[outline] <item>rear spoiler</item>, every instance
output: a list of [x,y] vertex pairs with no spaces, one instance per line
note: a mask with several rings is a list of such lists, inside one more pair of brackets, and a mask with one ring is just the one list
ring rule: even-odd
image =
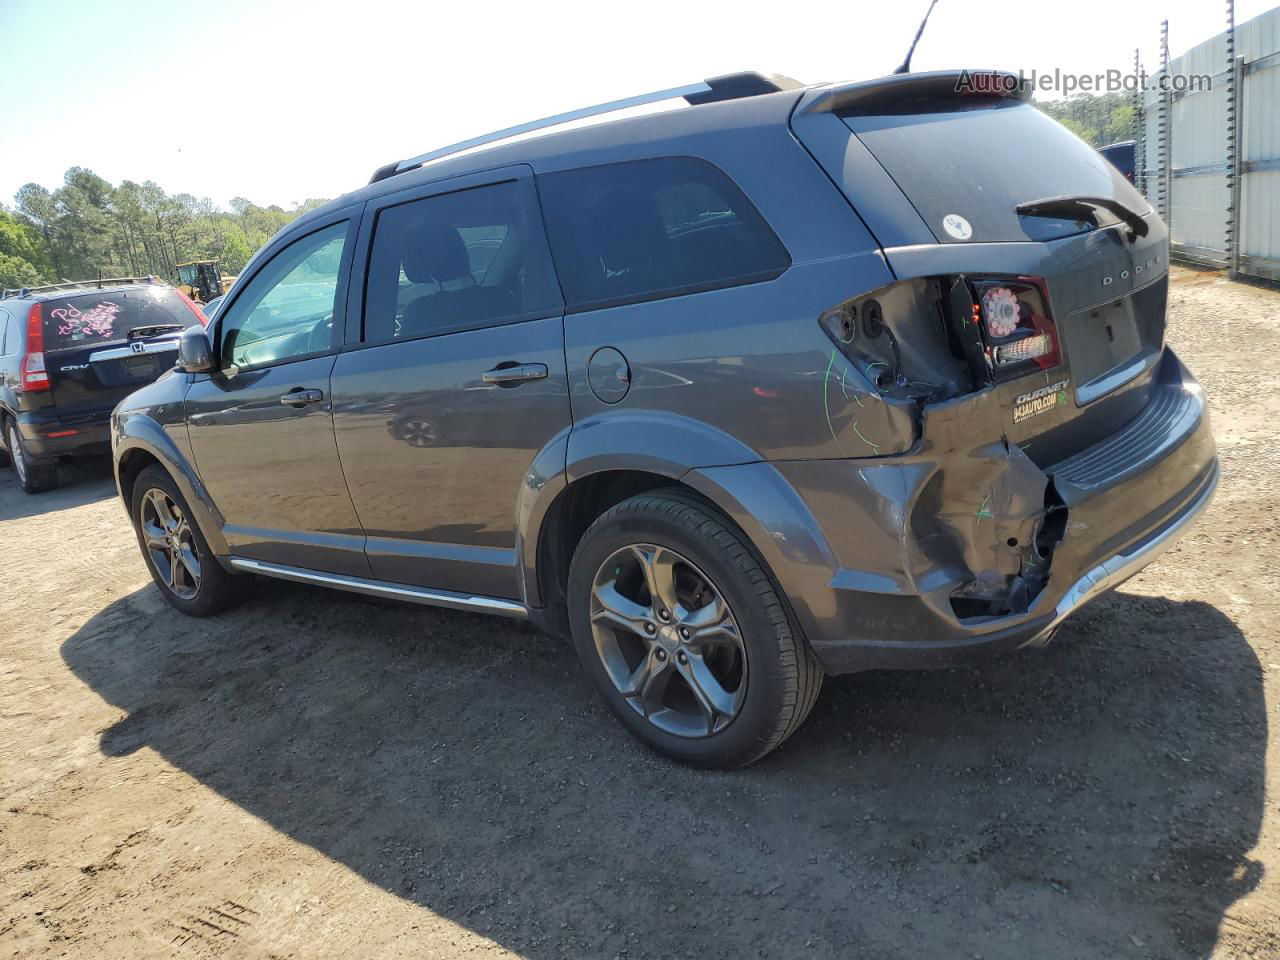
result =
[[1028,101],[1032,93],[1031,86],[1024,83],[1020,75],[1004,71],[986,69],[900,74],[864,81],[811,88],[796,107],[796,114],[833,112],[870,114],[908,111],[918,102],[957,101],[974,98]]

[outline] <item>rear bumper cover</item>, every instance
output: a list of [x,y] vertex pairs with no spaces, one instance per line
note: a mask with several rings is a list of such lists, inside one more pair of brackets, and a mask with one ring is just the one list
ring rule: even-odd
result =
[[51,462],[63,457],[102,455],[110,452],[110,410],[97,417],[64,421],[55,416],[21,413],[15,418],[28,457],[38,462]]
[[[764,473],[775,473],[805,509],[770,514],[757,500],[748,510],[767,519],[763,539],[743,521],[787,595],[814,651],[829,673],[944,667],[1042,642],[1076,609],[1134,575],[1177,541],[1213,498],[1219,468],[1200,385],[1168,349],[1151,375],[1151,398],[1142,414],[1129,426],[1062,463],[1039,468],[1016,447],[1000,443],[975,446],[973,436],[999,434],[988,428],[1006,415],[980,398],[926,418],[921,446],[915,454],[898,458],[756,464],[699,471],[744,504],[765,483]],[[1041,588],[1021,610],[998,616],[959,617],[951,601],[955,592],[976,577],[1014,575],[1044,515],[1046,488],[1066,507],[1066,522]]]
[[[1210,503],[1219,478],[1216,456],[1180,497],[1158,510],[1159,520],[1136,539],[1111,552],[1103,552],[1092,565],[1059,564],[1046,586],[1027,613],[972,622],[949,616],[928,598],[905,598],[915,609],[901,619],[919,631],[914,637],[869,638],[862,632],[862,614],[852,613],[854,636],[846,638],[821,638],[812,645],[829,673],[845,673],[871,669],[931,669],[955,666],[980,658],[1048,642],[1056,628],[1077,609],[1134,576],[1177,542]],[[872,597],[862,596],[869,609],[879,606]]]

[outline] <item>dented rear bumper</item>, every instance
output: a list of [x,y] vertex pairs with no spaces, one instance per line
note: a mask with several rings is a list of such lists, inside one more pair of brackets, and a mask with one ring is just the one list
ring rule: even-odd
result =
[[977,394],[926,409],[918,450],[901,457],[855,461],[798,461],[773,465],[802,499],[833,556],[835,572],[819,592],[811,576],[791,582],[797,570],[778,573],[814,649],[829,673],[943,667],[1046,640],[1060,622],[1083,604],[1135,574],[1177,540],[1212,499],[1219,468],[1200,385],[1168,349],[1143,383],[1145,405],[1129,423],[1059,463],[1038,465],[1025,451],[1003,441],[977,442],[1008,416],[993,393]]

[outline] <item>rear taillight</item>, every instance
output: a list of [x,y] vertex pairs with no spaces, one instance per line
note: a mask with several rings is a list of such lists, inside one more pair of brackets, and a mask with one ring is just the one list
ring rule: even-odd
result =
[[28,312],[26,348],[20,362],[20,389],[26,392],[36,392],[50,390],[50,384],[43,349],[43,320],[41,304],[33,304]]
[[991,377],[997,380],[1009,379],[1035,368],[1048,369],[1058,365],[1061,360],[1056,326],[1050,314],[1047,295],[1041,278],[1021,277],[1014,279],[974,281],[974,320],[980,336],[980,350]]
[[195,314],[201,325],[207,327],[209,319],[195,303],[180,290],[175,290],[177,294],[191,311]]

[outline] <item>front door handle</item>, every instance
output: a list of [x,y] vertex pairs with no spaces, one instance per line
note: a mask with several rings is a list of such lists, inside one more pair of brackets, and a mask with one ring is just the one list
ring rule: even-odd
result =
[[299,388],[295,388],[284,394],[279,398],[281,404],[297,408],[322,401],[324,397],[323,391],[316,389]]
[[520,383],[546,378],[548,374],[548,366],[543,363],[537,363],[517,364],[513,363],[509,365],[501,365],[485,372],[482,376],[483,382],[490,384],[505,385],[516,385]]

